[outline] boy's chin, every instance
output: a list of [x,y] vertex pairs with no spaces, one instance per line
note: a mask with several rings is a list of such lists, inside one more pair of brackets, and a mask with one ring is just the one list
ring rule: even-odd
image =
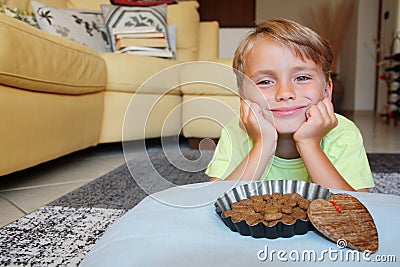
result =
[[289,135],[293,134],[298,130],[301,125],[302,124],[290,124],[278,125],[277,123],[276,127],[277,133],[280,135]]

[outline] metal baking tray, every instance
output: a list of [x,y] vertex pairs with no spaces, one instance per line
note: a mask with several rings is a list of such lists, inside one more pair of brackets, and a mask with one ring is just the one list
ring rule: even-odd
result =
[[249,198],[256,195],[261,196],[265,194],[273,194],[274,192],[278,192],[282,194],[293,193],[299,193],[302,197],[311,201],[315,199],[323,199],[328,200],[332,193],[328,189],[316,184],[302,181],[292,180],[272,180],[268,181],[261,181],[253,182],[234,188],[227,192],[222,196],[218,198],[214,204],[216,212],[226,226],[231,230],[239,233],[244,236],[251,236],[255,238],[267,238],[272,239],[280,237],[290,237],[307,233],[310,230],[315,230],[309,220],[298,219],[292,224],[286,224],[279,222],[273,226],[267,226],[261,222],[255,225],[250,225],[244,220],[234,223],[231,217],[224,217],[224,212],[231,209],[231,204],[238,201]]

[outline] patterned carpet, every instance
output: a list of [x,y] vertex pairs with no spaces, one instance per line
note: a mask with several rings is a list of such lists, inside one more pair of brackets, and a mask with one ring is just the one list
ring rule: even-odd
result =
[[[126,165],[122,165],[109,173],[43,207],[0,229],[0,266],[77,266],[102,235],[108,226],[148,195],[136,183],[132,177]],[[400,196],[400,154],[368,154],[376,185],[373,192],[396,194]],[[155,170],[169,181],[176,184],[184,184],[208,181],[208,177],[202,171],[188,172],[175,167],[175,163],[171,164],[171,157],[168,161],[159,149],[148,149],[148,155]],[[130,164],[130,170],[134,169],[136,174],[145,174],[147,170],[144,167],[148,157],[143,155],[137,157],[135,161]],[[185,159],[191,161],[199,159],[200,155],[197,150],[181,149]],[[204,158],[197,163],[202,166],[213,156],[210,152],[206,152]],[[180,154],[172,154],[172,158],[181,158]]]

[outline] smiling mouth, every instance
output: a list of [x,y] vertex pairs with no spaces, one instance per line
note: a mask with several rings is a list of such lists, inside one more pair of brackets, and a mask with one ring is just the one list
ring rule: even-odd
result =
[[306,108],[308,106],[295,106],[293,107],[286,107],[271,109],[270,110],[275,116],[284,117],[286,117],[294,115],[300,112]]

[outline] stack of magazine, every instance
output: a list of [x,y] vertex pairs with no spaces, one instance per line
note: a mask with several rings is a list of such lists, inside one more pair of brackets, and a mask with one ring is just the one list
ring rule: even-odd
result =
[[113,28],[113,35],[115,39],[115,46],[114,48],[116,53],[126,53],[139,55],[152,56],[167,58],[173,58],[173,53],[168,42],[168,38],[164,32],[157,31],[155,26],[133,26],[131,27],[123,27]]

